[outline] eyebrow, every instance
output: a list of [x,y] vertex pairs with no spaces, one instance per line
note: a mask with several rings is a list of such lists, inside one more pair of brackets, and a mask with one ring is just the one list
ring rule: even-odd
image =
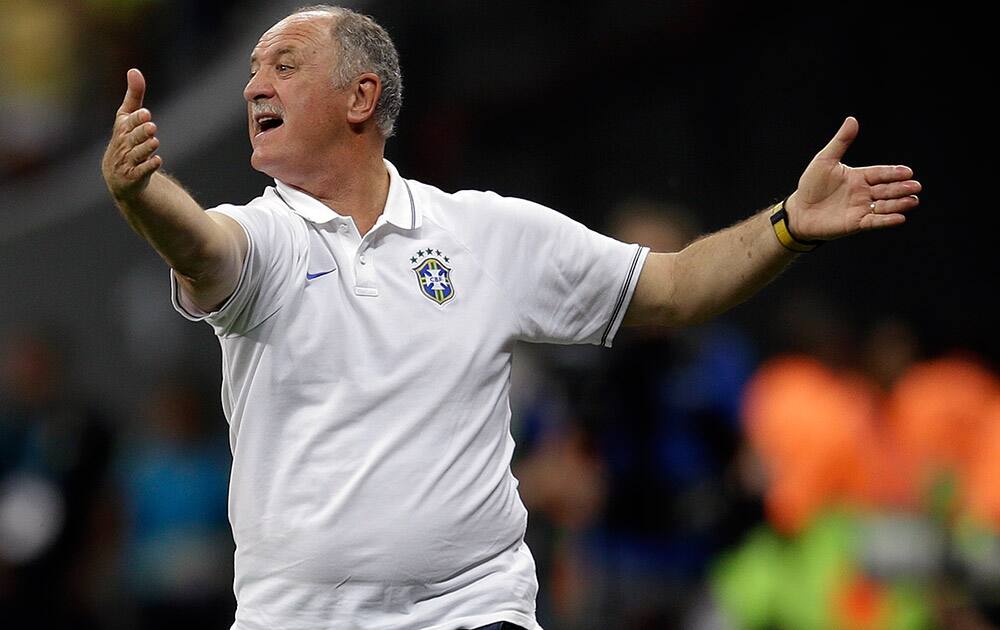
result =
[[[296,52],[296,48],[286,46],[276,51],[274,54],[275,57],[279,57],[282,55]],[[257,62],[258,58],[257,59],[256,53],[252,53],[250,58],[250,62],[253,63]]]

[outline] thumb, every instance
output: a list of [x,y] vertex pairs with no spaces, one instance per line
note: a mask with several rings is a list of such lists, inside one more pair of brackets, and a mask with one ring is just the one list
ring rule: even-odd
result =
[[141,107],[145,91],[145,80],[141,72],[137,69],[133,68],[128,71],[127,76],[127,90],[119,112],[129,114],[137,110]]
[[853,141],[857,137],[859,129],[859,122],[852,116],[848,116],[835,135],[831,140],[816,156],[817,159],[825,160],[840,161]]

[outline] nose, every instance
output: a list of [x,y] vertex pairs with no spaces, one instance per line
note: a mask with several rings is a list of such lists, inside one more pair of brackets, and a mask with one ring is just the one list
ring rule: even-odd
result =
[[263,68],[254,74],[249,80],[243,91],[244,97],[249,103],[259,99],[272,97],[274,94],[272,83],[266,76]]

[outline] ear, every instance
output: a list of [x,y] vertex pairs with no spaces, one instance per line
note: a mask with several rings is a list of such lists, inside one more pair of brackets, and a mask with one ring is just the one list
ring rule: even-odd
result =
[[354,80],[348,100],[347,121],[353,125],[359,125],[373,117],[382,89],[381,81],[375,73],[363,73]]

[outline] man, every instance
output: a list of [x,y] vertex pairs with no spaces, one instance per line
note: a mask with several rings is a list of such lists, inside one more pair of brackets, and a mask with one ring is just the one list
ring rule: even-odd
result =
[[907,167],[884,166],[853,169],[838,163],[859,129],[851,117],[812,162],[774,220],[766,212],[669,255],[606,238],[540,205],[472,190],[451,194],[403,177],[382,156],[400,106],[401,83],[396,52],[383,28],[346,9],[321,6],[299,10],[267,31],[254,48],[246,89],[253,167],[275,178],[275,186],[245,206],[224,205],[207,212],[163,173],[151,112],[141,107],[145,84],[138,69],[127,72],[128,87],[102,167],[108,187],[127,220],[171,266],[174,306],[189,319],[209,321],[220,338],[224,360],[223,406],[230,424],[233,461],[229,511],[236,543],[236,622],[238,630],[358,628],[536,628],[534,563],[522,540],[526,519],[509,466],[513,445],[509,432],[508,383],[511,347],[518,340],[610,345],[620,324],[678,326],[705,319],[747,298],[815,241],[902,223],[920,188]]

